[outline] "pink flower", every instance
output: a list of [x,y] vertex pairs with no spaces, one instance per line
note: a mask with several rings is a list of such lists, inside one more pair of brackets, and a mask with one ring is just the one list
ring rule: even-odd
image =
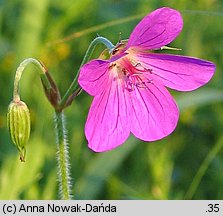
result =
[[148,51],[163,47],[175,39],[182,29],[183,23],[182,18],[179,12],[170,8],[163,7],[154,11],[142,19],[132,32],[129,39],[126,43],[119,43],[113,51],[109,60],[102,60],[98,59],[90,61],[81,68],[80,75],[78,81],[81,87],[88,93],[94,97],[88,116],[85,128],[85,133],[90,148],[96,152],[100,152],[110,150],[124,143],[130,134],[130,132],[140,139],[146,141],[152,141],[161,139],[171,133],[176,127],[179,115],[179,110],[173,98],[165,87],[181,91],[190,91],[199,88],[208,82],[214,74],[215,66],[213,63],[199,59],[183,56],[153,53]]

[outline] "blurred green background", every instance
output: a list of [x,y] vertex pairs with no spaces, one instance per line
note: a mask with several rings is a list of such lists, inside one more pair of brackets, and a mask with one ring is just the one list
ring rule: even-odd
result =
[[[62,0],[0,0],[0,147],[0,199],[58,199],[56,159],[56,147],[54,139],[53,109],[45,98],[37,70],[34,66],[28,66],[22,78],[20,91],[22,100],[26,102],[30,108],[32,125],[31,137],[27,149],[27,156],[25,164],[20,162],[17,150],[10,140],[6,125],[6,119],[7,107],[12,98],[13,82],[16,68],[23,59],[33,57],[41,60],[47,66],[63,94],[71,82],[79,66],[90,41],[98,34],[108,38],[115,44],[121,37],[126,40],[140,18],[158,7],[169,6],[181,11],[184,21],[184,28],[181,34],[171,45],[182,49],[182,51],[170,51],[169,53],[194,56],[215,62],[217,66],[217,71],[209,84],[194,92],[172,92],[178,103],[181,113],[177,129],[169,136],[161,141],[150,143],[142,142],[132,137],[121,147],[106,153],[95,153],[88,149],[84,134],[84,124],[92,98],[85,93],[81,94],[65,112],[67,119],[67,124],[70,147],[71,169],[73,181],[73,191],[75,199],[223,199],[223,132],[223,73],[222,69],[223,51],[223,0],[198,0],[194,1],[182,0],[175,1],[143,0],[125,0],[121,1],[113,0]],[[95,51],[95,58],[104,48],[101,44]]]

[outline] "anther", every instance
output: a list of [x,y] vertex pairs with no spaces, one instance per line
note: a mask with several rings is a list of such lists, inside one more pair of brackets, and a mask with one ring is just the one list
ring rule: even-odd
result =
[[148,73],[149,71],[151,75],[152,73],[152,69],[144,68]]
[[140,64],[139,62],[135,64],[134,67],[136,67],[141,66],[141,62]]
[[115,55],[119,50],[120,49],[116,48],[114,50],[113,48],[112,55]]

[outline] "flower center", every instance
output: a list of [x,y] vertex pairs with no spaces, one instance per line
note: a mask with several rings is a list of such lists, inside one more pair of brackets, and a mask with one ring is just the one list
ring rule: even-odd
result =
[[134,61],[130,54],[127,54],[127,55],[119,59],[111,64],[110,67],[116,80],[126,89],[130,91],[131,91],[135,90],[135,87],[140,88],[147,88],[148,84],[152,83],[152,78],[150,78],[153,70],[145,68],[141,63],[137,62]]

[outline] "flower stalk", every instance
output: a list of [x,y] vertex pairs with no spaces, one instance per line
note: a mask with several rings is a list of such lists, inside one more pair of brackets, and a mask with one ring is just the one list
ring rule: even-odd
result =
[[[61,199],[68,199],[68,200],[72,198],[71,191],[71,182],[70,171],[69,154],[67,136],[66,138],[65,117],[63,111],[63,109],[70,105],[75,97],[81,92],[81,88],[77,88],[78,84],[77,81],[79,74],[80,69],[82,65],[86,63],[90,58],[97,44],[102,43],[110,50],[114,49],[114,45],[110,41],[102,37],[98,37],[93,40],[89,46],[83,59],[79,69],[73,81],[62,99],[58,98],[59,99],[58,103],[54,105],[55,111],[55,121],[57,150],[58,176],[59,178],[60,196]],[[44,86],[45,91],[47,96],[52,105],[52,100],[49,99],[50,98],[47,93],[47,88]],[[51,78],[48,78],[51,84],[57,93],[57,89],[54,87],[54,83],[51,82]],[[56,97],[51,97],[54,98]]]
[[[58,152],[57,155],[58,167],[58,171],[60,190],[60,195],[62,199],[71,199],[71,193],[69,164],[68,143],[66,137],[66,133],[64,115],[62,111],[58,112],[58,103],[60,99],[60,94],[56,84],[48,72],[47,68],[40,61],[33,58],[28,58],[22,61],[16,71],[14,82],[13,99],[13,104],[24,103],[20,101],[19,88],[19,83],[22,76],[24,70],[30,63],[36,65],[40,70],[40,76],[43,86],[46,95],[49,101],[55,110],[56,138]],[[27,141],[27,135],[25,138],[21,137],[26,141],[21,142],[17,135],[14,135],[11,128],[14,128],[21,133],[21,131],[28,128],[30,132],[30,129],[27,125],[21,127],[21,122],[27,122],[23,119],[16,119],[16,121],[19,125],[15,128],[14,117],[10,112],[8,116],[9,127],[13,124],[13,127],[10,127],[10,133],[13,141],[17,146],[20,152],[20,157],[21,161],[24,161],[25,153],[25,145]],[[16,142],[14,140],[16,139],[13,137],[17,137]],[[18,141],[20,141],[18,145]]]
[[82,88],[77,89],[78,85],[78,84],[77,80],[80,72],[81,67],[87,62],[88,62],[96,46],[101,43],[105,45],[110,51],[114,49],[115,47],[109,40],[103,37],[99,36],[100,37],[96,37],[90,44],[88,48],[82,61],[78,71],[75,77],[70,86],[61,100],[59,104],[59,107],[64,108],[72,103],[73,98],[72,94],[76,95],[76,92],[80,93],[81,89]]
[[35,59],[31,58],[29,58],[23,61],[19,66],[16,71],[14,82],[13,97],[13,99],[10,104],[8,108],[7,119],[7,124],[12,141],[16,146],[18,149],[20,153],[20,160],[25,163],[26,145],[29,139],[30,131],[30,114],[29,110],[27,106],[24,102],[20,100],[19,89],[19,83],[24,70],[28,64],[32,63],[33,64],[40,68],[40,73],[43,78],[43,82],[46,87],[48,88],[52,87],[51,86],[47,79],[45,75],[47,71],[46,67],[39,61]]
[[16,102],[20,101],[19,90],[19,83],[24,70],[28,64],[32,63],[33,64],[37,66],[40,70],[42,77],[44,77],[44,83],[50,90],[51,86],[48,80],[45,76],[45,75],[47,71],[46,67],[39,61],[33,58],[28,58],[23,61],[22,61],[16,71],[14,82],[13,99],[14,102]]

